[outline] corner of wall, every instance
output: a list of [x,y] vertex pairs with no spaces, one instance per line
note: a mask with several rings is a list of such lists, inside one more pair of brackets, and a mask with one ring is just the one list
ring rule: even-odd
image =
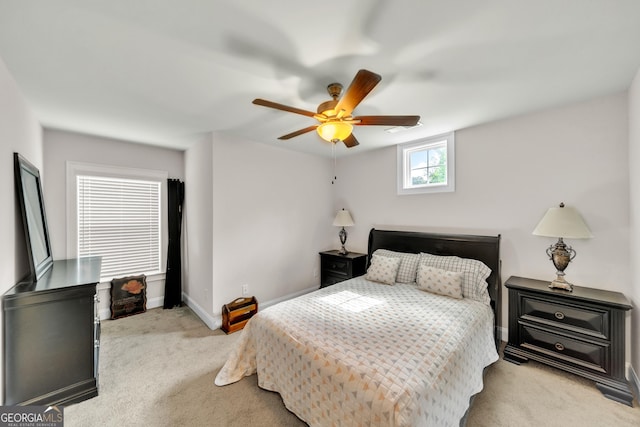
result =
[[[15,285],[28,271],[27,250],[22,235],[21,220],[15,196],[13,169],[13,152],[19,152],[28,158],[30,162],[40,169],[44,184],[46,180],[46,174],[42,167],[43,157],[42,127],[21,93],[17,84],[11,75],[2,58],[0,58],[0,93],[2,97],[0,104],[0,115],[2,119],[0,131],[0,234],[4,243],[0,249],[0,295]],[[0,338],[2,338],[4,326],[0,317]],[[0,387],[0,402],[4,402],[4,391]],[[0,384],[4,383],[4,373],[0,370]],[[4,365],[4,350],[0,359],[0,364]]]
[[[206,312],[199,304],[187,295],[183,293],[183,300],[188,307],[212,330],[219,329],[222,325],[222,313],[221,311],[214,313],[215,317]],[[317,290],[317,287],[311,287],[274,299],[259,304],[259,309],[261,310],[278,303],[287,300],[300,296],[313,291]]]
[[637,374],[633,367],[633,365],[629,364],[628,367],[628,378],[631,384],[633,390],[635,394],[637,400],[640,400],[640,379]]
[[187,294],[183,293],[183,301],[211,330],[219,329],[222,325],[221,312],[219,316],[215,317],[211,315],[197,303],[194,299],[190,298]]
[[[639,68],[628,90],[629,141],[628,146],[629,171],[630,225],[630,250],[631,260],[636,259],[640,251],[640,199],[637,195],[637,191],[640,187],[640,176],[635,166],[640,156],[640,120],[639,116],[640,110],[640,70]],[[632,312],[631,321],[631,340],[630,344],[631,362],[628,366],[628,376],[636,395],[636,398],[640,399],[640,380],[638,376],[638,371],[634,370],[634,364],[636,369],[640,369],[640,343],[638,339],[640,327],[640,314]],[[636,311],[640,302],[640,267],[631,261],[631,279],[628,285],[628,294]]]

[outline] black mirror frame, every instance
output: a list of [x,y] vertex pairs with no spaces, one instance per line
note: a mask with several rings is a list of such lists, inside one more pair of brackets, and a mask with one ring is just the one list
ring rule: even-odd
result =
[[[16,188],[21,212],[29,261],[31,275],[31,279],[36,281],[46,273],[52,266],[53,260],[46,217],[40,175],[38,169],[18,153],[14,153],[14,167]],[[23,184],[23,178],[30,175],[35,178],[37,194],[37,201],[39,205],[39,212],[31,212],[36,217],[40,217],[43,230],[33,229],[34,224],[30,224],[28,220],[27,209],[31,210],[31,206],[27,202],[27,190]],[[34,252],[34,240],[39,233],[44,241],[45,257],[41,260],[37,260]]]

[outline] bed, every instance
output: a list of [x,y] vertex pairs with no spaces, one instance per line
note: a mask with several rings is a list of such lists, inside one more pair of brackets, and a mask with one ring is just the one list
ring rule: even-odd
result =
[[[215,379],[216,385],[224,386],[257,372],[259,387],[280,393],[286,407],[311,426],[448,426],[458,426],[465,415],[472,397],[483,389],[483,370],[498,359],[501,287],[499,250],[500,236],[453,235],[371,229],[369,234],[368,251],[368,270],[366,274],[269,307],[256,314],[244,328],[236,346]],[[454,288],[425,288],[434,284],[433,277],[450,279]],[[450,289],[454,290],[453,297],[447,294]],[[483,286],[476,286],[480,278]]]

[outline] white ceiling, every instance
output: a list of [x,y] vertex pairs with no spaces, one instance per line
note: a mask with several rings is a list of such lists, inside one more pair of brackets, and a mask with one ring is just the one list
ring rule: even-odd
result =
[[250,104],[257,97],[313,111],[320,102],[330,99],[325,86],[335,80],[347,87],[358,69],[365,68],[382,75],[382,83],[356,108],[354,115],[420,115],[424,126],[392,135],[379,126],[357,127],[354,132],[361,144],[350,150],[339,144],[336,154],[350,153],[429,136],[511,116],[626,90],[640,65],[640,0],[371,0],[335,1],[265,0],[235,1],[211,0],[64,0],[30,1],[0,0],[0,55],[43,126],[183,149],[204,133],[214,131],[330,157],[331,147],[314,133],[279,142],[276,137],[314,124],[314,119]]

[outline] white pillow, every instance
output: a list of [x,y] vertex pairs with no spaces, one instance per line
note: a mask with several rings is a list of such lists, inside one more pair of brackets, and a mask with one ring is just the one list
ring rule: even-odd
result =
[[365,278],[368,280],[379,282],[390,285],[394,285],[400,263],[400,258],[386,257],[373,254],[372,257],[371,263],[367,271]]
[[488,305],[490,304],[490,297],[488,291],[488,285],[486,280],[491,273],[490,268],[480,261],[473,259],[462,258],[455,256],[441,256],[424,253],[420,253],[420,264],[424,264],[428,266],[439,268],[444,270],[464,273],[462,287],[463,297],[470,298],[482,302]]
[[419,264],[417,271],[417,285],[419,289],[429,292],[459,299],[463,299],[462,288],[464,273],[443,270],[438,268],[428,266],[424,264]]
[[403,283],[412,283],[416,281],[417,268],[419,263],[420,255],[416,253],[410,253],[398,252],[385,249],[378,249],[373,253],[381,256],[398,258],[401,260],[396,279],[396,282]]

